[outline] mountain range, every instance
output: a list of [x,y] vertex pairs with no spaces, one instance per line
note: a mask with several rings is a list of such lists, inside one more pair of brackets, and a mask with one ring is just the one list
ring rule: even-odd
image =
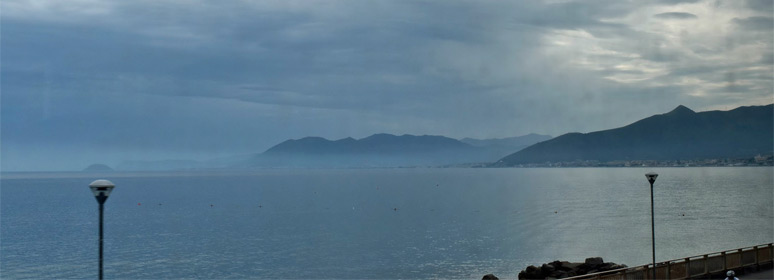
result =
[[527,135],[516,137],[489,139],[482,139],[464,138],[459,141],[477,147],[485,148],[494,151],[503,155],[507,155],[525,148],[536,143],[548,140],[552,138],[551,136],[531,133]]
[[353,155],[364,154],[387,155],[420,154],[453,151],[462,151],[469,150],[473,147],[457,140],[441,136],[430,136],[426,135],[422,136],[406,135],[399,136],[381,133],[383,134],[375,134],[368,137],[357,140],[350,137],[334,141],[329,140],[319,137],[308,137],[297,140],[287,140],[271,148],[264,152],[265,155],[276,155],[301,154],[309,156],[316,155]]
[[[242,155],[205,160],[179,160],[175,159],[161,160],[129,160],[118,163],[115,169],[119,171],[161,171],[242,168],[342,168],[389,167],[444,166],[466,164],[474,164],[483,165],[494,161],[517,150],[545,139],[550,139],[550,136],[532,134],[523,136],[498,139],[468,139],[458,140],[442,136],[433,136],[395,135],[380,133],[362,139],[346,138],[338,140],[330,140],[319,137],[308,137],[283,141],[260,154]],[[83,171],[95,171],[93,167],[89,167]]]
[[502,167],[553,162],[655,160],[686,160],[753,157],[758,154],[771,155],[774,148],[774,104],[769,105],[741,107],[728,111],[716,111],[696,112],[682,105],[667,113],[652,116],[623,127],[587,133],[568,133],[555,138],[546,135],[530,134],[525,136],[496,139],[478,139],[466,138],[459,140],[443,136],[375,134],[361,139],[347,138],[336,140],[314,137],[287,140],[274,146],[259,154],[238,156],[203,161],[181,160],[141,161],[124,161],[115,168],[120,171],[243,168],[351,168],[374,167],[459,166],[483,166]]
[[412,166],[433,166],[491,162],[516,150],[503,151],[503,146],[508,143],[516,141],[524,145],[528,145],[530,141],[537,141],[546,137],[538,137],[530,136],[525,139],[518,138],[489,140],[477,140],[476,145],[471,145],[462,141],[442,136],[391,135],[382,133],[360,139],[346,138],[338,140],[330,140],[319,137],[310,137],[294,140],[287,140],[254,157],[246,163],[247,167],[389,167]]
[[685,160],[711,158],[752,157],[758,154],[771,154],[774,146],[774,103],[773,105],[740,107],[729,111],[716,111],[696,112],[682,105],[667,113],[649,117],[620,128],[587,133],[569,133],[531,146],[507,156],[496,162],[493,166],[511,166],[534,163],[582,161],[592,160],[599,161],[632,160]]

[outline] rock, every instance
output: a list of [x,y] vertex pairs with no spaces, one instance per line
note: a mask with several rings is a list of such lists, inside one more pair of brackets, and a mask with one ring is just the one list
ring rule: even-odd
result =
[[564,278],[568,277],[568,273],[564,271],[558,270],[555,271],[549,274],[549,277],[560,279],[560,278]]
[[605,263],[601,257],[594,257],[590,258],[587,258],[584,263],[575,263],[564,261],[555,261],[543,264],[539,267],[531,265],[529,266],[518,274],[518,279],[559,279],[610,270],[625,268],[627,267],[626,265],[611,263]]
[[569,270],[576,270],[578,266],[582,265],[582,263],[576,263],[566,262],[562,262],[562,266],[563,268],[567,268]]
[[585,260],[585,264],[594,266],[601,265],[604,263],[603,259],[600,257],[590,257],[592,258],[588,258]]
[[484,276],[483,276],[482,280],[499,280],[499,278],[492,274],[488,274]]
[[610,270],[614,270],[618,269],[627,268],[628,266],[621,264],[612,264],[614,265],[610,267]]
[[544,279],[545,277],[542,272],[540,268],[531,265],[529,266],[528,266],[526,270],[521,271],[518,276],[518,279]]

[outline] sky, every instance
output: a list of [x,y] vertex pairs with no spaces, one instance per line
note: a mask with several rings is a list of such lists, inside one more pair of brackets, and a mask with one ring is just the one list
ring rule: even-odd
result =
[[500,138],[536,133],[557,136],[570,132],[590,132],[624,126],[645,117],[667,112],[682,104],[698,112],[774,103],[774,11],[771,0],[723,1],[708,0],[660,1],[369,1],[265,0],[261,1],[103,0],[3,0],[0,4],[0,171],[80,170],[92,163],[117,164],[125,160],[204,159],[259,153],[284,140],[316,135],[330,139],[366,137],[375,133],[441,135],[456,138]]

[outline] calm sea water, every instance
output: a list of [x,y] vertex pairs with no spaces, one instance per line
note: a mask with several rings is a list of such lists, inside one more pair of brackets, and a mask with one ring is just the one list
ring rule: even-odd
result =
[[605,260],[634,266],[651,262],[650,191],[644,174],[653,170],[660,174],[655,185],[656,239],[657,260],[666,260],[772,242],[774,238],[774,196],[773,169],[768,168],[682,168],[648,169],[626,168],[588,169],[394,169],[365,170],[275,170],[235,173],[78,174],[4,173],[0,187],[0,278],[97,278],[97,236],[98,206],[87,186],[93,179],[111,179],[117,186],[105,206],[105,278],[450,278],[478,279],[486,273],[513,279],[525,266],[559,260],[582,261],[587,257],[602,256]]

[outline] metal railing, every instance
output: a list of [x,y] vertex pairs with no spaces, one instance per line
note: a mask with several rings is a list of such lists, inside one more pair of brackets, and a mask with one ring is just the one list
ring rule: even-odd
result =
[[[569,280],[606,279],[625,280],[668,279],[688,279],[707,276],[711,274],[723,273],[724,271],[749,267],[756,267],[761,265],[774,263],[774,243],[769,243],[751,247],[746,247],[737,249],[678,259],[657,263],[655,269],[652,264],[595,273],[565,278],[562,279]],[[655,277],[651,274],[655,271]]]

